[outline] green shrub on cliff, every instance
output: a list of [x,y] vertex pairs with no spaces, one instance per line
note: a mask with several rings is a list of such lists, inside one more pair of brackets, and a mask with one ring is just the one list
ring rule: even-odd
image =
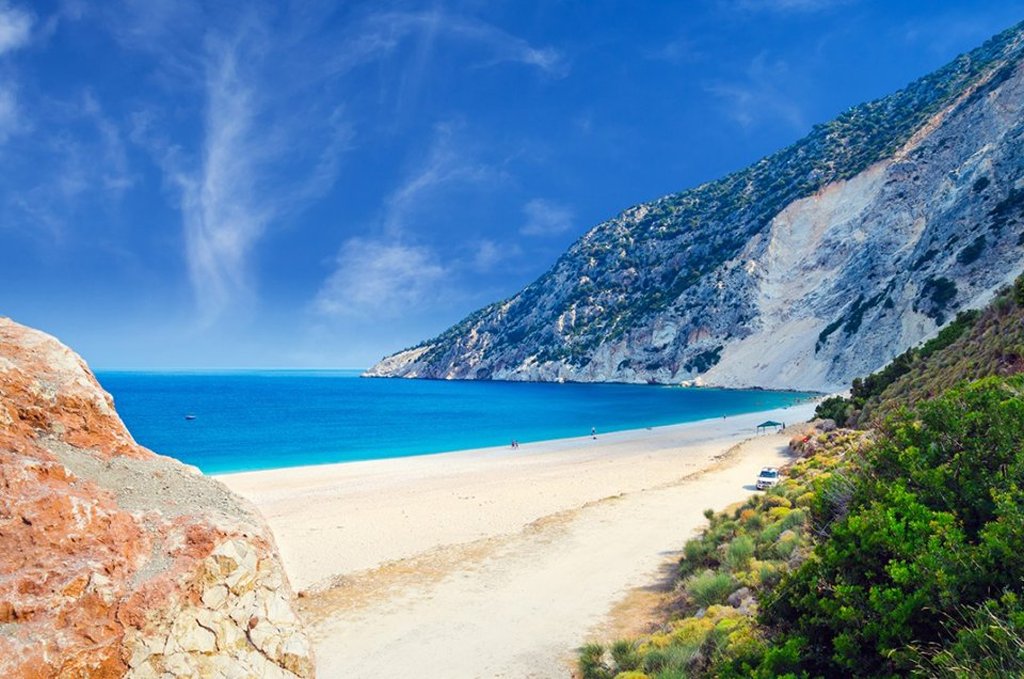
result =
[[840,426],[868,427],[879,424],[898,405],[909,405],[936,396],[961,381],[978,379],[992,375],[1008,376],[1024,371],[1024,275],[1001,291],[987,308],[962,312],[932,339],[901,354],[882,369],[864,378],[853,380],[850,397],[834,396],[824,400],[817,406],[816,417],[832,419]]
[[[712,514],[708,531],[688,543],[680,572],[686,576],[680,618],[667,622],[661,632],[630,644],[629,666],[607,665],[609,673],[640,668],[652,677],[671,676],[1011,676],[1024,669],[1024,455],[1024,376],[967,382],[913,408],[900,408],[873,436],[845,430],[805,435],[796,445],[803,456],[788,469],[786,480],[766,495],[754,497],[733,512]],[[747,587],[730,597],[726,590]]]
[[755,666],[771,650],[767,638],[752,615],[757,609],[757,598],[775,586],[801,555],[811,549],[811,514],[804,509],[813,489],[845,456],[853,454],[863,445],[864,437],[861,433],[835,430],[798,444],[809,455],[791,465],[783,482],[764,495],[754,496],[732,512],[705,512],[710,524],[702,535],[686,542],[679,570],[679,598],[673,605],[684,615],[667,623],[662,631],[639,640],[615,643],[609,655],[602,646],[590,645],[581,650],[578,666],[584,679],[616,677],[617,673],[641,670],[654,679],[697,676],[710,673],[734,672],[736,676],[746,676],[742,669]]
[[954,389],[913,411],[903,410],[887,422],[885,435],[869,448],[854,481],[846,513],[832,521],[826,539],[819,543],[811,557],[766,598],[762,620],[774,633],[774,641],[800,648],[798,667],[812,675],[885,676],[910,673],[920,666],[923,649],[941,649],[938,658],[980,647],[969,633],[957,642],[956,625],[940,613],[970,607],[994,607],[999,596],[1012,595],[1013,602],[1024,588],[1024,483],[1024,377],[1005,380],[990,378]]
[[686,591],[695,604],[703,608],[715,604],[723,604],[735,587],[735,581],[728,573],[707,571],[690,577],[685,584]]

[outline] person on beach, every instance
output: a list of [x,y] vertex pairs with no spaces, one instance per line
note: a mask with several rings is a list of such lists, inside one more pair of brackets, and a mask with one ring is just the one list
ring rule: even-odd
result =
[[592,432],[591,430],[592,438],[595,439],[596,439],[596,427],[592,427]]

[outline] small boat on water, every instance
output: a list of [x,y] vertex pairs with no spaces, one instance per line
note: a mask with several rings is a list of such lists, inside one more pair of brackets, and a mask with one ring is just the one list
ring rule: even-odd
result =
[[195,420],[196,418],[197,417],[193,414],[185,414],[184,419],[188,421]]

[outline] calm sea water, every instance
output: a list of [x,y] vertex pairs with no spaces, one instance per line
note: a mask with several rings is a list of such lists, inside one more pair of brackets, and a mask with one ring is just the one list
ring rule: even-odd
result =
[[624,385],[561,384],[363,379],[354,371],[138,372],[99,372],[99,381],[114,397],[119,412],[138,443],[213,473],[404,456],[508,444],[513,438],[522,442],[587,435],[593,426],[602,432],[678,423],[787,406],[810,395],[797,393]]

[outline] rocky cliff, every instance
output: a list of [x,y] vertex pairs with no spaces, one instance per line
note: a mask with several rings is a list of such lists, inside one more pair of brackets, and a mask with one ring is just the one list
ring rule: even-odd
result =
[[194,469],[138,446],[121,422],[110,399],[78,356],[49,336],[0,317],[0,677],[312,677],[314,672],[310,645],[292,609],[292,596],[268,529],[252,506]]
[[830,390],[843,387],[855,376],[874,371],[909,346],[933,334],[961,308],[978,305],[1024,267],[1024,81],[1022,24],[992,38],[984,45],[888,97],[852,108],[792,146],[726,178],[629,209],[585,234],[543,276],[513,297],[480,310],[433,340],[384,359],[366,375],[462,379],[610,381],[674,383],[694,381],[717,385]]

